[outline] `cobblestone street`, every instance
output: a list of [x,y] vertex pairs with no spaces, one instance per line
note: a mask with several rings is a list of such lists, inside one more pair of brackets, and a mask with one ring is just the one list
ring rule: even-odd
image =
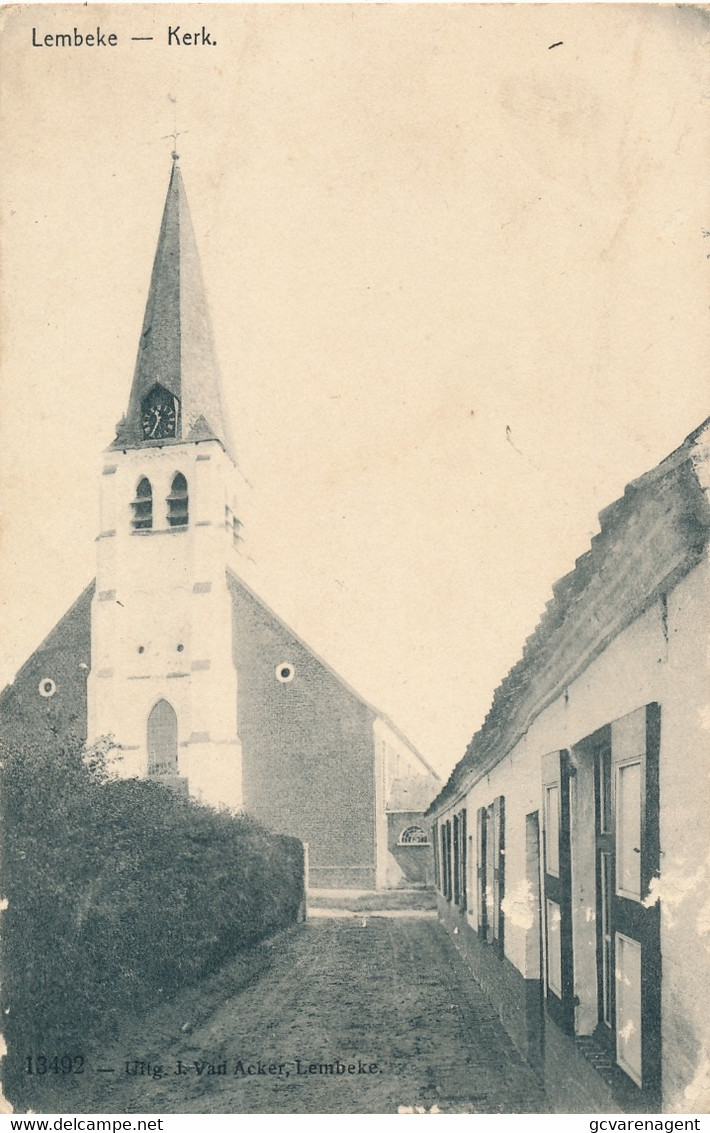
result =
[[[268,967],[257,980],[226,1001],[214,1002],[191,1033],[149,1038],[150,1028],[145,1029],[141,1046],[115,1052],[115,1072],[74,1084],[70,1105],[85,1112],[388,1113],[407,1106],[450,1113],[544,1112],[548,1105],[534,1075],[517,1054],[484,995],[479,990],[447,935],[433,917],[420,916],[319,917],[284,934],[271,943]],[[162,1066],[163,1077],[125,1074],[126,1059]],[[338,1064],[357,1068],[358,1073],[309,1073],[309,1067]],[[199,1076],[196,1064],[205,1065]]]

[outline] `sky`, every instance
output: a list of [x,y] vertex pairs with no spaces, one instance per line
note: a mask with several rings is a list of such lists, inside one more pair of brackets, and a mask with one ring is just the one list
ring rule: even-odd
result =
[[[551,596],[552,582],[572,569],[598,528],[597,514],[710,415],[709,366],[708,16],[693,5],[236,5],[17,7],[0,12],[0,141],[4,158],[0,184],[0,489],[0,686],[9,680],[94,575],[101,456],[125,412],[169,172],[174,120],[243,484],[243,578],[344,678],[393,719],[444,776],[458,760]],[[33,46],[48,33],[96,30],[118,35],[116,48]],[[206,31],[215,44],[169,44],[168,27]]]

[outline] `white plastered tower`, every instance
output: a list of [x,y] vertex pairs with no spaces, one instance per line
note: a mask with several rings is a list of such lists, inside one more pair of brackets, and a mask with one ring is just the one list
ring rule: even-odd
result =
[[227,586],[227,568],[237,569],[236,471],[227,423],[222,407],[219,379],[195,243],[180,172],[174,156],[128,409],[112,446],[106,451],[101,486],[101,529],[98,537],[96,589],[92,606],[92,663],[88,686],[88,740],[110,735],[121,749],[117,768],[122,776],[155,777],[213,805],[242,807],[241,749],[237,717],[237,679],[232,646],[232,602]]

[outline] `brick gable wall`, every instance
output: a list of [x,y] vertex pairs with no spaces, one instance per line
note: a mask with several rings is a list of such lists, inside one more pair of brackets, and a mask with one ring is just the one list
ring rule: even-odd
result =
[[[374,712],[363,702],[250,592],[232,577],[234,660],[238,675],[238,728],[243,750],[244,809],[275,831],[296,836],[309,844],[310,873],[312,887],[375,887],[375,755],[373,733]],[[285,682],[276,678],[276,667],[287,664],[293,667],[293,679]]]

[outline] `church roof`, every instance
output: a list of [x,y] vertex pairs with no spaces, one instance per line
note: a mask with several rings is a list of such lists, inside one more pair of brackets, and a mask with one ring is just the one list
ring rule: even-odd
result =
[[[122,448],[217,439],[232,456],[233,450],[228,423],[222,404],[219,375],[196,243],[177,155],[173,155],[173,162],[154,262],[127,414],[119,424],[113,447]],[[141,420],[143,400],[157,384],[166,389],[180,402],[175,437],[154,441],[144,439]]]
[[385,806],[386,811],[393,813],[399,812],[404,813],[425,812],[437,793],[440,781],[438,777],[432,774],[428,778],[422,775],[404,777],[397,779],[392,783]]

